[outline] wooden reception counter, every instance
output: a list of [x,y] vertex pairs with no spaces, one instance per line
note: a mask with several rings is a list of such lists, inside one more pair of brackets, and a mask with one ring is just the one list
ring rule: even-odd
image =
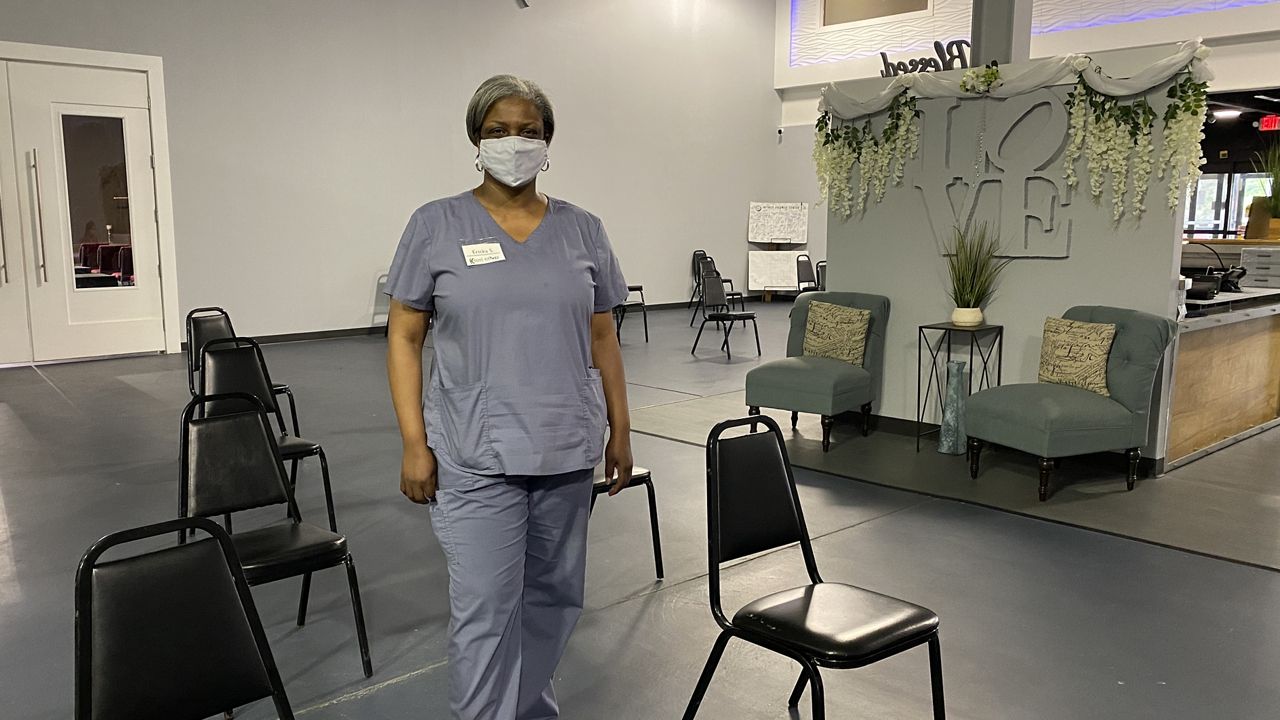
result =
[[1248,289],[1243,293],[1222,293],[1212,302],[1187,303],[1193,314],[1206,313],[1201,317],[1189,317],[1180,322],[1173,369],[1171,405],[1167,437],[1166,468],[1184,464],[1213,451],[1280,424],[1280,289]]

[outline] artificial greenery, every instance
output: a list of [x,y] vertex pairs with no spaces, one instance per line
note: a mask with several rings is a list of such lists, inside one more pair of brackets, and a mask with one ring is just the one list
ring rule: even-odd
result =
[[1002,82],[998,62],[994,61],[981,68],[969,69],[963,74],[960,85],[961,90],[974,94],[984,94],[988,93]]
[[1266,175],[1270,186],[1270,194],[1267,203],[1272,218],[1280,218],[1280,140],[1270,144],[1266,149],[1255,154],[1254,167],[1255,171]]
[[957,226],[953,228],[952,239],[943,249],[947,258],[950,286],[948,294],[958,308],[980,308],[994,295],[995,283],[1011,259],[998,259],[997,254],[1000,250],[1000,236],[984,222],[964,228]]
[[[862,213],[869,197],[878,202],[882,199],[888,186],[901,184],[905,171],[906,162],[918,153],[920,131],[916,97],[908,94],[905,88],[892,101],[886,110],[886,120],[881,133],[874,132],[870,114],[860,122],[843,120],[824,110],[817,122],[813,156],[818,176],[820,193],[834,211],[846,219],[854,212]],[[850,183],[855,166],[859,172],[856,190]]]

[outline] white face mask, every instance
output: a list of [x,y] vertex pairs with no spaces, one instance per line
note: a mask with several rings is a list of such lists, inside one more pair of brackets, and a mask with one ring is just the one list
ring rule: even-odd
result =
[[548,148],[545,141],[517,136],[480,140],[478,163],[495,179],[510,187],[517,188],[522,187],[532,181],[547,163]]

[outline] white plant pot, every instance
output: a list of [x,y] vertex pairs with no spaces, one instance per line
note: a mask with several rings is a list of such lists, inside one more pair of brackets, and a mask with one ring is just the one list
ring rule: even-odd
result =
[[955,308],[952,313],[951,317],[951,321],[954,325],[968,327],[983,325],[984,319],[982,308]]

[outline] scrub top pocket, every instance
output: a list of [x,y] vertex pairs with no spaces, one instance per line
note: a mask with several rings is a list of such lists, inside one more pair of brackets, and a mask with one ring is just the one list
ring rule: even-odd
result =
[[462,469],[484,474],[501,472],[496,451],[492,442],[488,418],[486,389],[483,382],[448,388],[436,387],[444,449],[449,460]]

